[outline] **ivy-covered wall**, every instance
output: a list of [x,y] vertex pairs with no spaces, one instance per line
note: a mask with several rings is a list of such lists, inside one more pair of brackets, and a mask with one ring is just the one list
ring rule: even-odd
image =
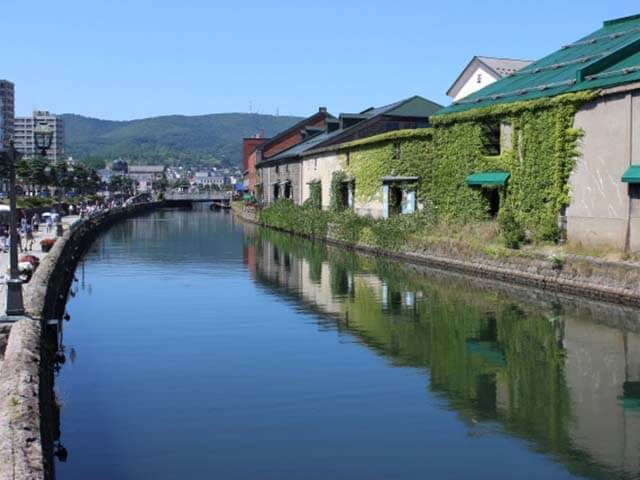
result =
[[[580,105],[594,97],[594,93],[586,92],[526,102],[508,104],[432,118],[433,129],[393,132],[360,140],[342,146],[341,151],[348,153],[342,163],[342,169],[356,181],[356,202],[381,201],[381,176],[418,176],[418,202],[440,222],[467,222],[487,219],[489,212],[489,202],[480,189],[470,187],[464,182],[470,173],[504,169],[512,174],[506,189],[501,194],[501,216],[510,220],[509,224],[524,231],[533,240],[558,240],[557,218],[563,207],[568,206],[570,199],[568,180],[577,158],[577,142],[582,132],[573,128],[574,116]],[[503,139],[501,155],[484,156],[483,127],[487,121],[499,122],[508,127],[506,131],[511,133],[511,139]]]

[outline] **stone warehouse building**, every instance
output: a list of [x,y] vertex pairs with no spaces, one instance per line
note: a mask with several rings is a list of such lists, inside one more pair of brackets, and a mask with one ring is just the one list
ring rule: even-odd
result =
[[[319,107],[317,112],[271,138],[264,138],[261,132],[257,136],[243,139],[243,147],[244,187],[246,192],[258,198],[271,198],[273,191],[272,187],[265,189],[263,182],[259,178],[258,165],[266,165],[270,159],[281,152],[302,142],[311,136],[326,130],[329,124],[334,125],[338,121],[323,107]],[[285,183],[291,176],[288,172],[282,172],[287,174],[277,183],[278,193],[282,195],[286,193],[291,194]]]
[[344,184],[341,203],[360,214],[381,217],[412,212],[422,207],[427,208],[442,221],[480,221],[493,218],[516,239],[527,238],[537,241],[562,241],[640,253],[640,138],[636,126],[640,121],[640,15],[605,22],[602,28],[460,100],[430,116],[431,129],[391,132],[354,138],[333,136],[325,141],[310,140],[310,149],[302,144],[290,152],[302,159],[301,204],[312,194],[308,184],[321,182],[322,208],[329,208],[331,182],[335,172],[341,172]]
[[[330,184],[334,172],[340,170],[339,151],[335,146],[365,138],[382,133],[408,129],[421,129],[429,126],[429,116],[439,110],[441,106],[417,95],[386,106],[367,109],[359,113],[342,113],[338,119],[327,122],[327,128],[323,131],[315,132],[304,141],[258,164],[259,171],[261,171],[262,187],[265,193],[263,200],[267,203],[271,203],[278,198],[289,198],[299,205],[310,196],[310,183],[320,183],[322,207],[328,210],[330,201]],[[320,152],[320,155],[308,159],[310,152]]]
[[[558,218],[559,225],[570,242],[618,248],[634,252],[640,251],[640,135],[636,126],[640,121],[640,15],[603,22],[603,27],[587,36],[567,45],[538,61],[455,103],[438,114],[443,117],[435,123],[445,128],[458,128],[466,122],[480,122],[492,129],[500,123],[503,135],[493,135],[501,141],[494,153],[501,155],[508,151],[516,140],[518,149],[514,156],[526,161],[526,167],[504,172],[507,176],[502,180],[505,202],[527,182],[531,184],[530,189],[547,192],[548,198],[540,198],[537,204],[511,205],[521,218],[529,214],[523,207],[545,209]],[[544,163],[547,159],[528,155],[535,147],[535,123],[553,108],[557,115],[573,113],[570,124],[552,123],[547,125],[561,130],[548,130],[547,135],[557,138],[561,147],[543,152],[557,157],[560,161]],[[579,138],[576,143],[575,162],[562,161],[573,155],[562,147],[563,129],[572,127]],[[477,171],[464,173],[482,174],[491,169],[491,162],[486,162],[484,172],[480,161],[470,161],[469,166]],[[507,167],[509,162],[494,162],[494,168]],[[557,182],[555,194],[548,186],[551,179]]]
[[[339,116],[338,123],[328,122],[327,128],[257,164],[265,204],[285,196],[300,204],[319,193],[321,208],[329,208],[333,200],[363,216],[387,217],[426,208],[441,221],[472,222],[494,218],[515,244],[525,239],[554,242],[566,240],[575,244],[611,248],[632,253],[640,252],[640,138],[637,127],[640,122],[640,15],[605,21],[602,28],[518,70],[514,70],[483,89],[461,98],[445,109],[417,96],[385,107]],[[336,188],[336,178],[340,178],[341,188]]]

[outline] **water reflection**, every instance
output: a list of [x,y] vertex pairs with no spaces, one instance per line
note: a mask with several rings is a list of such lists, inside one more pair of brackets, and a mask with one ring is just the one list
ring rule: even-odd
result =
[[58,479],[276,478],[280,479],[499,478],[635,478],[639,475],[640,365],[639,317],[636,311],[559,296],[362,256],[237,222],[231,215],[206,210],[189,212],[161,211],[116,225],[98,240],[75,273],[77,281],[67,307],[71,321],[62,321],[66,360],[55,383],[62,406],[61,441],[68,450],[68,461],[57,465]]
[[392,365],[426,368],[428,386],[468,427],[470,436],[481,435],[484,429],[495,429],[529,441],[531,450],[552,456],[571,473],[596,478],[631,478],[640,474],[640,320],[636,311],[522,289],[509,289],[499,284],[399,264],[323,246],[275,232],[245,226],[244,260],[251,275],[263,288],[295,301],[299,309],[317,314],[322,329],[336,328],[387,358]]

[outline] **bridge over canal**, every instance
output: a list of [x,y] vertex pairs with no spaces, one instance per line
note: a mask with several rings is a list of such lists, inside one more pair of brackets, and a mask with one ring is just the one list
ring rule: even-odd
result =
[[191,205],[194,203],[208,203],[229,206],[232,199],[232,192],[223,192],[218,191],[214,192],[174,192],[166,193],[164,198],[167,204],[177,206],[186,206]]

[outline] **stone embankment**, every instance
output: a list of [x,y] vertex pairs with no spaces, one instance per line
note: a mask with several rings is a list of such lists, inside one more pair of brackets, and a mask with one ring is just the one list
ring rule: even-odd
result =
[[[392,258],[412,264],[433,267],[443,270],[451,271],[527,286],[608,302],[636,307],[640,307],[640,264],[631,262],[602,260],[597,258],[575,255],[553,256],[537,253],[514,251],[509,255],[492,256],[476,250],[461,242],[445,241],[434,242],[427,248],[420,251],[389,251],[372,248],[363,244],[354,245],[346,243],[335,237],[330,228],[326,238],[320,239],[328,243],[370,254]],[[258,209],[234,203],[234,212],[243,220],[260,224]]]
[[145,203],[104,211],[75,224],[65,232],[42,262],[31,280],[24,288],[26,317],[12,324],[6,324],[0,328],[0,358],[4,349],[4,358],[0,366],[0,480],[33,479],[48,479],[54,476],[53,456],[55,442],[58,436],[58,409],[53,389],[56,348],[55,333],[52,338],[47,324],[49,320],[62,318],[69,289],[72,282],[76,265],[98,234],[117,222],[159,207],[162,203]]

